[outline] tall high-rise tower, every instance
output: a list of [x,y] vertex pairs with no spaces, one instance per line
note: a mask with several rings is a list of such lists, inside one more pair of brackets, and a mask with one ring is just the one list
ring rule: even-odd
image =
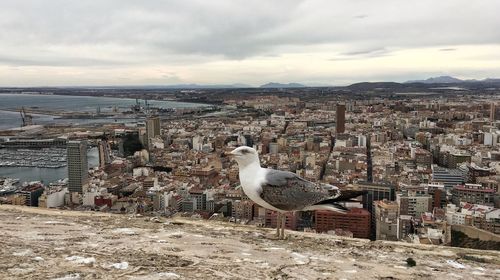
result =
[[373,181],[373,166],[371,150],[371,135],[369,134],[366,138],[366,145],[367,151],[366,149],[367,155],[367,182],[372,183]]
[[75,192],[82,193],[82,186],[86,183],[88,176],[87,148],[87,141],[68,141],[67,146],[67,152],[68,174],[68,187],[70,192]]
[[343,104],[337,104],[336,111],[336,132],[337,134],[344,133],[345,131],[345,116],[346,106]]
[[106,140],[102,140],[98,142],[99,160],[99,167],[102,168],[103,168],[111,162],[110,148],[109,144]]
[[497,116],[496,111],[496,106],[495,102],[493,102],[491,103],[490,112],[490,119],[491,121],[495,121]]
[[160,135],[160,120],[159,116],[151,116],[146,119],[146,132],[147,140],[146,144],[149,148],[149,145],[150,139]]

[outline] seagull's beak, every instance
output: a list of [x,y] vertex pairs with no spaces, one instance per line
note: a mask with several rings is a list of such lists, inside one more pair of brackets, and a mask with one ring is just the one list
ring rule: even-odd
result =
[[221,155],[223,155],[223,157],[230,157],[231,158],[235,156],[236,155],[231,152],[225,152]]

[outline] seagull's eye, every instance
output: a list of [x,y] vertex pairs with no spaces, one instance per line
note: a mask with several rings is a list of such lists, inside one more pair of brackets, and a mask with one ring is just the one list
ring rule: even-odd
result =
[[245,149],[241,150],[242,155],[243,154],[247,154],[251,152],[250,151]]

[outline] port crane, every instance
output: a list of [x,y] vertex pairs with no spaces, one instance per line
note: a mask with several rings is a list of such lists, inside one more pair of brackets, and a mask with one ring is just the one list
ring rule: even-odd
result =
[[25,109],[23,106],[20,110],[20,112],[22,120],[22,127],[29,126],[29,125],[33,125],[32,116],[26,113]]

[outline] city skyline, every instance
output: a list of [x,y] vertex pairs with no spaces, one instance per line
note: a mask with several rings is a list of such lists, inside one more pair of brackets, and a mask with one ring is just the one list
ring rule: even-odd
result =
[[279,2],[257,1],[252,3],[232,1],[155,1],[138,4],[132,1],[80,2],[52,1],[3,1],[0,5],[0,52],[0,86],[93,86],[203,84],[207,85],[240,83],[256,86],[270,82],[288,83],[295,82],[311,85],[343,85],[364,81],[391,81],[400,82],[437,76],[448,75],[464,79],[500,78],[500,50],[497,12],[500,4],[494,1],[469,2],[463,1],[420,1],[416,3],[356,1],[295,1]]
[[440,1],[298,0],[277,1],[207,0],[4,0],[0,2],[0,198],[2,279],[122,279],[235,279],[453,279],[500,278],[500,201],[500,34],[499,1],[444,0]]

